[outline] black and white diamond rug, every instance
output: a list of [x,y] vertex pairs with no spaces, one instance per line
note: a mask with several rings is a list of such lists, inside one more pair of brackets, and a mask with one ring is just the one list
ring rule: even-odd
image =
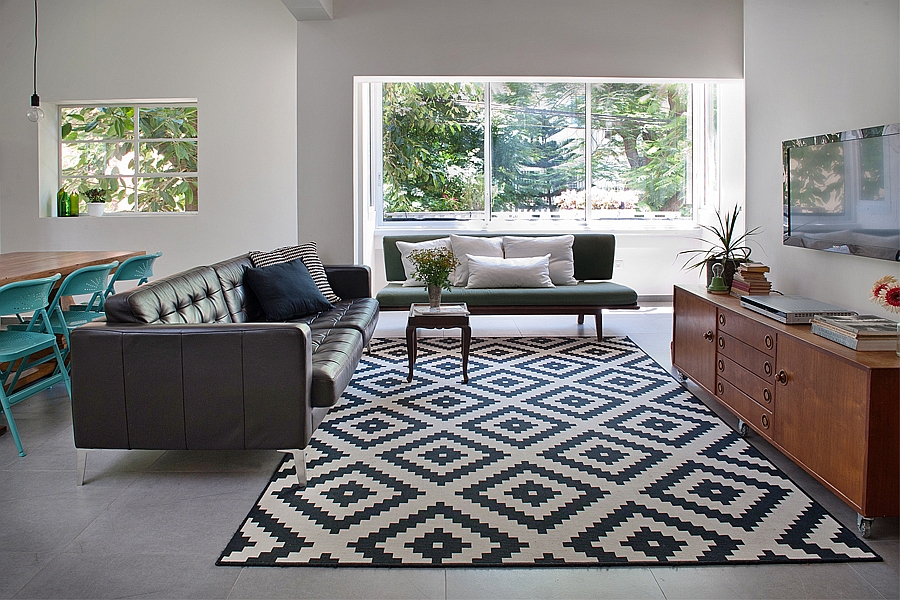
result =
[[468,384],[462,384],[458,337],[422,338],[413,381],[408,384],[405,340],[374,339],[371,356],[364,356],[348,389],[317,430],[307,454],[309,483],[300,490],[291,457],[285,459],[216,564],[222,565],[309,566],[570,566],[776,563],[881,560],[860,539],[831,516],[627,338],[488,338],[472,340]]

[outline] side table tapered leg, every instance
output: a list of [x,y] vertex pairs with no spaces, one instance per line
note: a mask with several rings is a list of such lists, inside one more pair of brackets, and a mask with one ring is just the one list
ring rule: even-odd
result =
[[471,328],[468,324],[461,327],[461,342],[463,381],[464,383],[468,383],[467,365],[468,363],[469,348],[471,339]]
[[407,351],[408,355],[409,368],[407,381],[411,383],[413,376],[413,369],[417,353],[417,341],[416,328],[413,326],[408,326],[406,330]]

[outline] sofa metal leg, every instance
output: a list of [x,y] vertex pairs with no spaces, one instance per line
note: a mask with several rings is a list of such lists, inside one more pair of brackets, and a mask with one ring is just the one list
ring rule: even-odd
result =
[[76,448],[76,486],[83,486],[86,467],[86,461],[87,451],[86,449]]
[[595,322],[597,333],[597,337],[598,341],[602,341],[603,338],[602,333],[602,311],[598,311],[595,315]]
[[306,461],[305,456],[305,449],[295,449],[286,451],[293,455],[298,482],[300,487],[305,487],[307,483]]

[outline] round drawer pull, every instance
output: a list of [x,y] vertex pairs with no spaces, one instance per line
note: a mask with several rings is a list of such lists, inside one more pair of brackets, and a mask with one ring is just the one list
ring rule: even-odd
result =
[[724,338],[720,336],[718,339],[718,345],[720,348],[724,348],[725,346],[725,342]]
[[763,393],[763,397],[766,403],[771,403],[771,393],[769,389],[768,388],[764,388]]
[[706,340],[711,341],[714,339],[714,335],[712,331],[708,330],[703,336]]
[[769,429],[770,424],[769,419],[765,414],[761,416],[761,422],[764,429]]
[[776,380],[781,383],[781,384],[786,385],[788,381],[788,377],[784,369],[780,370],[776,377]]
[[720,314],[719,317],[719,323],[724,326],[726,322],[726,319],[724,314]]
[[720,382],[718,383],[717,384],[717,391],[720,395],[724,393],[724,387],[722,383]]
[[725,367],[723,360],[719,359],[717,363],[718,370],[720,371],[724,371]]
[[771,365],[767,360],[764,364],[764,371],[766,375],[771,375],[772,373],[772,367]]
[[767,349],[772,349],[774,345],[774,342],[772,336],[767,334],[765,337],[765,345]]

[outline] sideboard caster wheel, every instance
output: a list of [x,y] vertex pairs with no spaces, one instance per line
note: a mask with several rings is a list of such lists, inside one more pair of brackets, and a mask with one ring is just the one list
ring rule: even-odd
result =
[[746,438],[749,433],[749,428],[747,424],[743,420],[739,419],[737,425],[736,429],[738,434],[741,438]]
[[688,378],[685,374],[678,369],[677,368],[673,368],[674,373],[679,382],[682,383],[686,382]]
[[859,531],[863,538],[868,538],[871,534],[871,529],[874,518],[868,518],[861,516],[863,515],[858,515],[857,520],[857,526]]

